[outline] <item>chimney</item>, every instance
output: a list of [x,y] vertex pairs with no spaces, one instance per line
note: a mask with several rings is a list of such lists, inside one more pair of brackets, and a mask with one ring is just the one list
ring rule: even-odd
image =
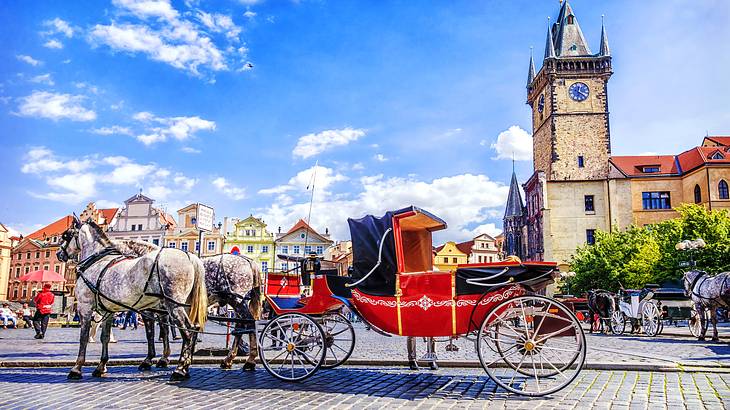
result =
[[223,235],[227,235],[228,231],[228,216],[224,217],[223,227],[223,231],[222,233]]

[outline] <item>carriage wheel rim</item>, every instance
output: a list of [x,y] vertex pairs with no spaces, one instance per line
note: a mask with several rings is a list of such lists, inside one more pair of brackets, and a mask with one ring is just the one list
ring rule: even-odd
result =
[[324,361],[324,333],[318,323],[306,315],[295,313],[288,313],[270,320],[259,335],[259,354],[262,364],[270,374],[279,379],[286,381],[301,381],[313,375],[322,365]]
[[[339,313],[325,315],[322,319],[322,327],[325,333],[326,343],[326,352],[324,361],[321,367],[324,369],[331,369],[341,365],[347,361],[354,351],[356,336],[354,328],[349,320],[343,315]],[[340,329],[334,330],[337,323],[344,325]],[[335,324],[332,327],[328,326],[328,321]],[[329,361],[329,359],[334,359],[334,361]]]
[[[584,333],[579,321],[575,317],[565,306],[554,300],[540,296],[522,296],[502,302],[486,315],[478,332],[477,343],[477,352],[481,364],[491,379],[499,386],[510,392],[528,396],[544,396],[563,389],[574,381],[584,365],[586,353],[586,342]],[[545,319],[555,316],[566,323],[556,330],[545,335],[539,331]],[[524,335],[524,340],[514,343],[509,348],[507,341],[494,343],[495,338],[500,341],[500,327],[503,323],[509,337],[516,338]],[[566,338],[575,339],[574,350],[570,350],[570,341],[561,340],[571,328],[575,332]],[[484,354],[491,354],[490,350],[499,355],[495,360],[487,359]],[[526,350],[528,340],[536,345],[532,350]],[[569,352],[569,357],[561,358],[559,352]],[[530,311],[531,325],[528,324],[526,309]],[[554,309],[560,314],[551,316]],[[539,316],[539,323],[534,325]],[[556,358],[564,361],[559,363]],[[505,369],[504,375],[500,370]],[[492,348],[492,344],[498,347]],[[513,324],[508,323],[514,320]]]

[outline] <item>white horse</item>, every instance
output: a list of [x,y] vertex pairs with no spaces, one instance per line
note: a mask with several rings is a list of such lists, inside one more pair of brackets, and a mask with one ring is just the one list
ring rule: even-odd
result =
[[207,294],[202,262],[195,256],[179,250],[165,248],[137,257],[124,256],[93,221],[82,223],[74,216],[74,223],[62,236],[62,242],[57,253],[58,259],[65,262],[78,256],[77,279],[75,291],[80,322],[80,343],[78,356],[75,365],[68,374],[69,379],[81,379],[92,320],[95,311],[105,317],[101,335],[102,353],[99,364],[92,375],[100,378],[107,370],[106,365],[109,359],[108,348],[113,313],[128,310],[139,311],[164,306],[175,325],[180,328],[183,341],[179,362],[171,376],[171,380],[181,380],[189,377],[189,369],[197,333],[205,324],[207,308]]

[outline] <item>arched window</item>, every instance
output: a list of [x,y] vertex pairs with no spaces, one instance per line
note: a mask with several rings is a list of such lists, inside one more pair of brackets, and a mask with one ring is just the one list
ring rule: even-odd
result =
[[694,202],[697,204],[701,203],[702,199],[701,194],[701,189],[699,185],[695,185],[694,190]]
[[567,24],[574,24],[574,14],[573,16],[572,14],[567,16]]
[[722,199],[730,199],[730,196],[727,183],[725,180],[721,180],[718,185],[719,198]]

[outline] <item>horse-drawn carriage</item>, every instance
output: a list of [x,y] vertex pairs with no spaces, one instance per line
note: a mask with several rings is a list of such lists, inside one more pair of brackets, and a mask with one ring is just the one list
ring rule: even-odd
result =
[[680,321],[687,321],[691,334],[696,337],[701,333],[702,325],[699,314],[694,308],[692,301],[686,295],[684,289],[664,287],[657,285],[648,284],[645,288],[638,290],[630,290],[622,289],[616,295],[618,309],[611,314],[611,331],[615,334],[620,335],[624,333],[628,324],[632,332],[637,331],[640,327],[646,335],[653,337],[661,334],[664,328],[665,323],[676,323]]
[[[333,367],[345,361],[354,347],[354,333],[348,319],[336,313],[345,305],[376,330],[383,334],[425,337],[464,337],[474,341],[479,361],[491,379],[506,390],[523,395],[539,396],[556,392],[571,383],[582,369],[586,353],[586,341],[581,325],[572,312],[558,301],[535,294],[553,281],[558,272],[554,263],[534,263],[508,262],[460,265],[453,271],[434,271],[432,259],[432,232],[446,228],[445,221],[419,208],[410,207],[379,216],[348,220],[353,243],[354,261],[351,277],[318,274],[315,269],[316,259],[304,260],[303,272],[313,272],[311,296],[301,297],[283,289],[300,280],[268,274],[266,297],[276,314],[274,318],[260,323],[259,340],[260,359],[271,374],[283,380],[302,380],[323,367]],[[329,326],[334,319],[340,326],[339,330]]]

